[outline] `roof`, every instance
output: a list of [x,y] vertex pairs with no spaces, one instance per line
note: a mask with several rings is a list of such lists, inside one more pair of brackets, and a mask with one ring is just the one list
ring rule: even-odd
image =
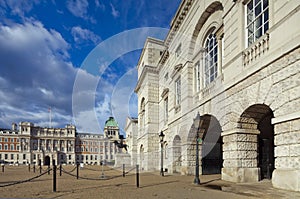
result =
[[109,117],[109,118],[105,123],[105,127],[111,126],[116,127],[118,127],[118,124],[113,117]]

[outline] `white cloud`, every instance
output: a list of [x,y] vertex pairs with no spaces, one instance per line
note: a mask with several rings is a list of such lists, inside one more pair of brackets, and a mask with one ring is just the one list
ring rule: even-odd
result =
[[87,0],[68,0],[67,3],[67,7],[70,12],[75,16],[77,17],[86,18],[87,11],[89,4]]
[[84,29],[79,26],[74,26],[76,27],[72,27],[71,31],[72,37],[73,35],[74,41],[78,44],[83,43],[89,41],[96,45],[97,44],[101,41],[101,38],[93,32],[87,29]]
[[116,10],[112,3],[110,3],[111,9],[111,13],[115,19],[116,18],[119,17],[119,13],[120,14],[118,10]]
[[69,44],[63,38],[60,33],[52,29],[49,30],[44,27],[42,23],[38,21],[26,20],[25,24],[20,24],[14,23],[9,25],[0,25],[0,79],[1,83],[0,88],[0,106],[1,112],[5,114],[5,118],[1,113],[0,120],[0,126],[4,126],[13,122],[17,122],[27,120],[35,123],[42,122],[49,119],[43,114],[44,110],[47,114],[47,107],[51,106],[56,108],[56,119],[53,121],[59,124],[64,124],[69,121],[71,110],[70,102],[74,78],[77,70],[68,61],[69,53],[68,55]]
[[24,17],[25,13],[29,12],[33,7],[35,5],[40,3],[40,1],[38,0],[29,0],[31,1],[25,0],[7,0],[5,1],[0,1],[0,6],[6,9],[9,8],[11,10],[10,12],[15,15],[17,15],[21,17]]
[[99,8],[104,11],[105,9],[105,5],[101,2],[99,0],[95,0],[96,9],[97,8]]

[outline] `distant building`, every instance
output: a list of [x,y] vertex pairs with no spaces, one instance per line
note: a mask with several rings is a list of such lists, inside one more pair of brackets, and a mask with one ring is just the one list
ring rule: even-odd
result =
[[137,149],[138,125],[138,119],[136,118],[127,117],[126,121],[126,125],[124,129],[126,133],[126,143],[128,146],[128,154],[130,154],[131,158],[131,165],[133,166],[137,164]]
[[113,164],[117,149],[113,142],[112,138],[118,141],[119,129],[117,122],[111,117],[106,122],[105,131],[105,135],[101,134],[77,133],[75,125],[68,125],[64,128],[52,128],[35,126],[33,123],[27,122],[21,122],[18,129],[15,123],[12,124],[12,130],[4,129],[0,129],[0,163],[23,164],[35,164],[50,165],[54,159],[56,164],[73,164],[77,163],[94,164],[99,164],[102,162],[111,163]]

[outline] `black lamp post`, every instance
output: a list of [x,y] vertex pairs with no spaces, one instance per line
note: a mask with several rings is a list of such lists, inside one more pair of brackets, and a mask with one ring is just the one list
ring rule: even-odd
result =
[[162,133],[164,132],[162,130],[159,135],[160,139],[161,147],[161,166],[160,175],[163,176],[164,176],[163,165],[163,146],[164,142],[163,139],[164,141],[164,136],[166,136]]
[[196,138],[196,160],[195,175],[194,184],[198,184],[198,185],[200,184],[199,171],[199,139],[200,123],[200,116],[199,111],[194,121],[195,126],[197,127]]

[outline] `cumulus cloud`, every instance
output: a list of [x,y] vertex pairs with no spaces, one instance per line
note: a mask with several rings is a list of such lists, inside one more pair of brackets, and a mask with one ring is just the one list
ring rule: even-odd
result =
[[73,35],[74,40],[77,44],[81,44],[87,42],[91,42],[95,45],[99,43],[101,40],[101,38],[93,32],[87,29],[82,28],[79,26],[74,26],[76,27],[72,27],[71,31],[72,37]]
[[[0,88],[0,107],[1,111],[8,114],[0,115],[0,125],[4,126],[13,122],[25,120],[32,120],[32,122],[40,122],[47,119],[43,113],[47,114],[48,106],[56,107],[57,122],[61,118],[70,117],[71,109],[71,95],[74,78],[77,71],[68,61],[69,55],[68,53],[69,45],[63,38],[60,33],[52,29],[46,29],[40,21],[28,21],[23,24],[14,23],[9,26],[5,25],[0,25],[0,79],[1,83]],[[61,120],[62,124],[70,121]]]

